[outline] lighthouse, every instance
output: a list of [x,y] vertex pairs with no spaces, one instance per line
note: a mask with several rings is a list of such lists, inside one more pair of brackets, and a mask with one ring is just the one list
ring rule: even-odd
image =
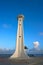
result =
[[12,59],[16,59],[14,58],[19,59],[28,59],[28,57],[25,53],[24,48],[24,31],[23,27],[24,15],[20,14],[20,16],[19,14],[17,18],[18,22],[18,26],[17,30],[16,43],[16,47],[15,51],[11,57],[9,58]]

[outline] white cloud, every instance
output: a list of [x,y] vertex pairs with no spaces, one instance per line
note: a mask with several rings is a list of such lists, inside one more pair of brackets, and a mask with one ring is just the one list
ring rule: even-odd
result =
[[40,32],[40,35],[43,36],[43,32]]
[[11,28],[13,26],[9,24],[3,24],[2,26],[5,28]]
[[2,49],[8,51],[11,49],[7,48]]
[[39,47],[39,43],[40,42],[36,41],[34,43],[33,41],[34,48],[38,48]]
[[7,48],[0,48],[0,51],[5,51],[3,50],[8,51],[11,49]]

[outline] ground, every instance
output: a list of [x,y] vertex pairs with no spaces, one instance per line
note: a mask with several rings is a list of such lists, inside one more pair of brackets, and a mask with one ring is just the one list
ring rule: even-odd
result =
[[43,57],[31,57],[30,59],[26,60],[19,60],[15,59],[17,60],[13,59],[15,60],[10,60],[6,58],[0,58],[0,65],[43,65]]

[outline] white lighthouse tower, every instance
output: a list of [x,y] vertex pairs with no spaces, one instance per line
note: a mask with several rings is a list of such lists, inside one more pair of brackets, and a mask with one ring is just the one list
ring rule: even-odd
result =
[[21,59],[28,59],[28,56],[25,54],[24,49],[24,37],[23,33],[24,35],[23,30],[24,32],[23,28],[23,24],[24,16],[22,15],[20,15],[17,17],[18,21],[18,27],[17,32],[16,45],[16,49],[12,56],[11,55],[10,59],[16,59],[14,58]]

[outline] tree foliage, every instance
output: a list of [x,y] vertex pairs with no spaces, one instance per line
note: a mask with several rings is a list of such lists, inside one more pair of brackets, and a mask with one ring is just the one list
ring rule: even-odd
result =
[[24,49],[28,49],[27,46],[24,46]]

